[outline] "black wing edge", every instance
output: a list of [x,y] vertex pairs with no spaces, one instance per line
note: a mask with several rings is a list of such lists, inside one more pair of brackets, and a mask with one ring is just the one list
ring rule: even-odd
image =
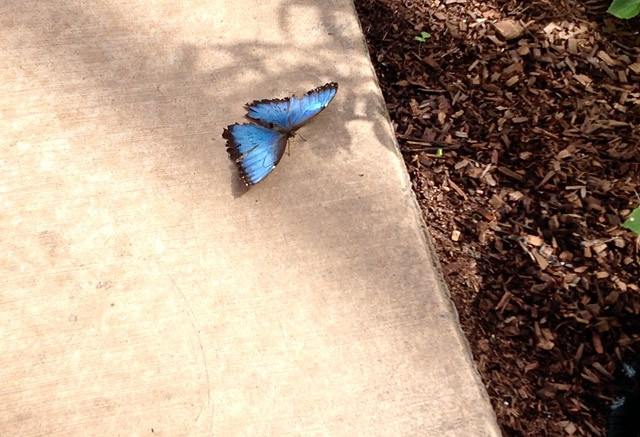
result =
[[245,186],[249,187],[253,185],[248,175],[245,170],[242,166],[242,159],[243,155],[239,152],[238,145],[231,133],[231,129],[235,126],[240,125],[239,123],[234,123],[223,130],[222,137],[227,140],[226,149],[230,159],[235,163],[239,173],[241,179]]
[[315,92],[319,92],[324,90],[327,89],[334,89],[337,91],[339,86],[337,82],[329,82],[327,83],[310,91],[305,94],[306,95],[311,94]]
[[[267,99],[255,100],[252,102],[244,105],[247,110],[251,107],[258,104],[271,103],[275,103],[286,102],[290,100],[293,96],[289,96],[291,97],[279,98]],[[305,93],[302,97],[309,95],[313,93],[322,91],[326,89],[334,88],[337,92],[338,86],[338,82],[329,82],[321,86],[315,88]]]
[[[306,93],[304,96],[310,95],[310,94],[330,89],[335,89],[337,94],[338,84],[335,82],[329,82]],[[327,102],[327,106],[322,107],[315,115],[308,119],[303,123],[297,126],[295,130],[296,130],[310,122],[313,118],[326,109],[328,105],[331,100]]]

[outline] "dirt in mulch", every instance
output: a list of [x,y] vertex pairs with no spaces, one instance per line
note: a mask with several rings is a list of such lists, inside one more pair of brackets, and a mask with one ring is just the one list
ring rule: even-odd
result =
[[[610,403],[624,391],[621,364],[640,352],[640,241],[619,225],[640,202],[640,21],[620,21],[606,14],[607,1],[537,0],[355,0],[357,8],[396,133],[465,332],[505,436],[605,436]],[[423,43],[413,39],[424,31],[430,34]]]

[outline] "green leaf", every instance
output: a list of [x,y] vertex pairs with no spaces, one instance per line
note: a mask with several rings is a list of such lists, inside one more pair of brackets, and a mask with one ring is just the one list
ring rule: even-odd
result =
[[443,150],[442,148],[438,148],[436,151],[436,157],[438,157],[438,158],[443,156]]
[[629,19],[634,17],[640,13],[640,0],[613,0],[613,1],[607,11],[609,13],[613,15],[618,18]]
[[423,31],[419,36],[414,37],[414,40],[421,42],[421,43],[426,41],[427,39],[431,38],[431,34]]
[[640,205],[630,215],[621,226],[626,228],[632,231],[638,235],[640,235]]

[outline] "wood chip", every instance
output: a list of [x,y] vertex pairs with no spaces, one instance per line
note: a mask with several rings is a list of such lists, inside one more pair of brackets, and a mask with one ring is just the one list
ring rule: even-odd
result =
[[617,60],[612,59],[608,53],[602,50],[598,52],[597,56],[602,60],[609,66],[615,66],[619,64]]
[[523,175],[520,174],[515,172],[504,166],[499,166],[497,170],[501,173],[509,177],[519,181],[523,181],[524,179]]
[[572,435],[576,433],[577,432],[577,428],[574,423],[569,422],[564,428],[564,430],[567,434]]
[[628,68],[634,72],[634,73],[639,74],[640,74],[640,63],[633,63],[628,66]]
[[461,235],[460,231],[456,230],[454,230],[451,235],[451,240],[456,242],[460,240],[459,239]]
[[516,84],[519,80],[518,76],[511,76],[505,83],[506,87],[510,87]]
[[541,247],[544,243],[544,240],[538,236],[534,235],[527,235],[527,242],[532,245],[537,247]]
[[592,342],[595,350],[598,354],[602,354],[604,351],[601,339],[598,333],[594,332],[592,335]]
[[524,29],[521,24],[514,20],[506,19],[493,24],[498,34],[505,40],[510,40],[518,38],[524,34]]

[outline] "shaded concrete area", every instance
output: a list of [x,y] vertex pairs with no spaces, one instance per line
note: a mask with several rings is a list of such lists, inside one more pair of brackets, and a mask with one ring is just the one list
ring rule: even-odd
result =
[[[0,390],[0,429],[8,435],[367,435],[498,436],[493,415],[428,250],[421,220],[350,1],[236,2],[55,1],[41,2],[9,0],[0,5],[0,264],[0,376],[5,382]],[[243,104],[254,99],[298,94],[331,80],[339,82],[341,88],[334,102],[292,141],[289,154],[265,181],[244,193],[220,135],[224,126],[243,119]]]

